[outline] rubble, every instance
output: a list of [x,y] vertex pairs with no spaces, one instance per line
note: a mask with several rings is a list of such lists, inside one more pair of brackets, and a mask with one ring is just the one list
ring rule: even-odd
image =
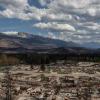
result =
[[[13,99],[14,100],[100,100],[100,73],[98,70],[98,69],[100,70],[100,63],[88,62],[77,62],[77,64],[71,64],[67,63],[65,64],[60,62],[53,65],[45,65],[46,69],[44,72],[40,71],[40,67],[39,65],[35,65],[34,64],[34,68],[30,70],[30,65],[26,65],[12,66],[10,70],[10,74],[11,90],[11,96]],[[7,84],[5,81],[7,77],[4,76],[6,75],[5,71],[1,71],[0,74],[0,95],[1,99],[0,100],[4,100],[5,99],[7,94],[5,92],[7,88],[6,86]],[[48,69],[49,67],[49,71]],[[36,69],[35,67],[36,66]]]

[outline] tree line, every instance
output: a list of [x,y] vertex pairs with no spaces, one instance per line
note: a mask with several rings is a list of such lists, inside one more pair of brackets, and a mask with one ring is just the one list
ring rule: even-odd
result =
[[1,52],[0,57],[0,65],[8,65],[23,64],[29,64],[31,65],[35,64],[39,64],[43,65],[44,64],[48,64],[52,62],[57,62],[59,60],[63,60],[68,61],[66,60],[78,61],[76,62],[81,61],[86,61],[99,62],[100,60],[100,56],[98,55],[75,55],[61,54],[34,54],[30,53],[22,54],[2,54]]

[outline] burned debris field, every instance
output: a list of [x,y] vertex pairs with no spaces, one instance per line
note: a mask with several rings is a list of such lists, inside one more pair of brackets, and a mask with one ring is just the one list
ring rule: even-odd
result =
[[30,53],[26,54],[7,54],[1,53],[0,56],[0,100],[99,100],[100,98],[100,57],[96,55],[76,55],[70,54],[72,55],[64,54],[37,54]]

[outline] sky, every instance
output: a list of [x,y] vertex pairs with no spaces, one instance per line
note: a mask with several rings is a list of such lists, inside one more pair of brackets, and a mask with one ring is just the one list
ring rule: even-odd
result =
[[6,32],[10,33],[21,32],[25,32],[52,38],[57,39],[59,39],[67,41],[71,41],[79,43],[92,42],[100,43],[100,0],[0,0],[0,32]]

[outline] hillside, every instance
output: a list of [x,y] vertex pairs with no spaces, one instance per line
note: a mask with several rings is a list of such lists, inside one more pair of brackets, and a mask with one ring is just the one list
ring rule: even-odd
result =
[[48,38],[40,36],[30,34],[26,33],[19,33],[15,35],[9,35],[2,33],[0,33],[0,52],[11,52],[9,51],[13,52],[11,51],[16,52],[28,52],[26,51],[30,52],[34,51],[33,52],[37,50],[38,51],[51,49],[58,48],[66,48],[75,47],[79,47],[79,45],[75,43],[71,42],[66,42],[61,40]]

